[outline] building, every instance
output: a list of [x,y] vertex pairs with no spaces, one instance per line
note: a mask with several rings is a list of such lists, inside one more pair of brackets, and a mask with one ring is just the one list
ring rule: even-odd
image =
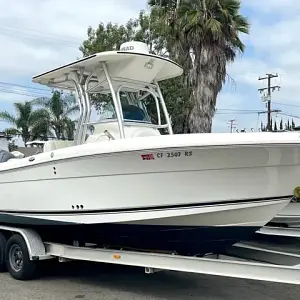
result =
[[8,145],[8,141],[7,138],[8,138],[5,132],[1,132],[0,130],[0,150],[4,150],[9,151]]

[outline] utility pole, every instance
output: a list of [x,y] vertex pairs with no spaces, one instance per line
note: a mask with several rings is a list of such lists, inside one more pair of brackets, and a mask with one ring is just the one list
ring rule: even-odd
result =
[[237,124],[235,122],[237,121],[234,119],[230,119],[232,120],[228,120],[227,124],[230,124],[229,128],[230,126],[230,131],[232,134],[233,130]]
[[270,131],[272,130],[270,125],[271,123],[271,92],[274,92],[276,88],[277,89],[280,90],[280,86],[276,85],[277,86],[271,86],[271,79],[274,78],[278,77],[278,74],[274,75],[275,74],[267,74],[266,73],[267,77],[259,77],[258,81],[259,80],[263,80],[267,79],[268,80],[268,84],[267,87],[261,88],[257,90],[261,93],[266,90],[267,90],[267,98],[266,96],[267,102],[267,130]]

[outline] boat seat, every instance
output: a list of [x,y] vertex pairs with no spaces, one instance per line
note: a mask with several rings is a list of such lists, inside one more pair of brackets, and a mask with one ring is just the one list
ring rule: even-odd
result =
[[0,163],[2,163],[6,162],[11,159],[15,158],[15,156],[11,153],[5,150],[1,149],[0,150]]
[[[120,139],[119,130],[117,121],[95,124],[94,125],[93,134],[89,135],[84,143],[93,143],[97,142],[108,141],[109,137],[105,133],[106,129],[115,139]],[[131,138],[152,136],[156,136],[160,135],[159,130],[154,128],[144,127],[144,122],[138,123],[140,122],[132,122],[132,125],[125,125],[124,128],[125,138]]]
[[46,141],[44,145],[44,148],[43,152],[47,152],[72,146],[74,146],[74,141],[62,140],[49,140],[51,141]]
[[127,104],[122,106],[123,116],[123,117],[125,120],[138,121],[146,121],[147,119],[145,114],[143,110],[140,108],[134,105],[129,105]]

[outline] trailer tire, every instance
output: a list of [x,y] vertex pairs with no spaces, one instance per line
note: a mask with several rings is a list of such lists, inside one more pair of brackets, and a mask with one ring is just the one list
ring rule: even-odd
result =
[[6,272],[5,257],[5,252],[7,241],[7,240],[4,234],[0,232],[0,273],[5,272]]
[[25,241],[23,237],[19,234],[15,234],[11,236],[7,243],[5,253],[5,259],[6,267],[8,271],[12,277],[18,280],[27,280],[31,279],[35,277],[37,273],[37,263],[30,260],[29,255],[28,249]]

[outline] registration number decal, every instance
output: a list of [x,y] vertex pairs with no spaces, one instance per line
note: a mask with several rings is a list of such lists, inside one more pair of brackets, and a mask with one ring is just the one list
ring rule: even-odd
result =
[[153,154],[143,154],[141,155],[142,159],[143,160],[154,160],[155,159]]
[[163,152],[147,154],[142,154],[141,156],[142,160],[152,160],[165,158],[170,159],[175,158],[173,159],[177,159],[183,157],[189,157],[193,155],[193,152],[191,151],[171,151],[169,152]]

